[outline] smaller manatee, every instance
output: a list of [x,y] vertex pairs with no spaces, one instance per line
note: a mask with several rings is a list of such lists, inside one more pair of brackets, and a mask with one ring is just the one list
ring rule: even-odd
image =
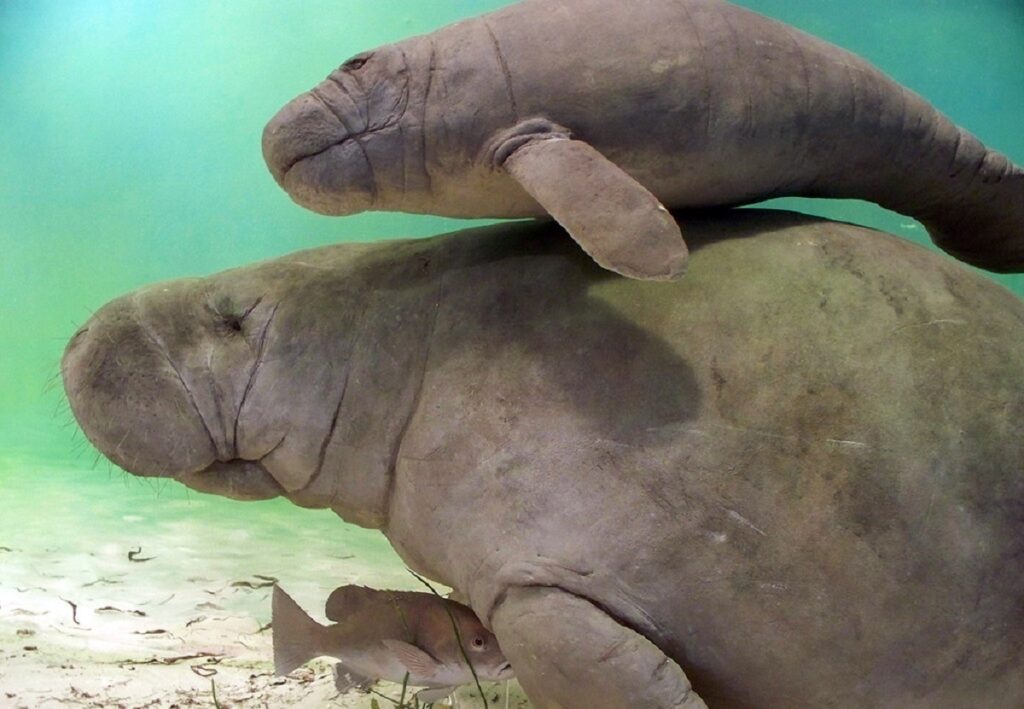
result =
[[863,199],[919,220],[939,247],[964,262],[998,272],[1024,272],[1024,169],[953,123],[926,100],[856,55],[787,25],[723,0],[524,0],[434,31],[361,53],[344,62],[321,83],[287,103],[266,125],[261,146],[273,178],[298,204],[323,214],[341,216],[370,210],[488,218],[553,217],[600,266],[628,277],[664,281],[682,277],[690,254],[676,220],[666,211],[736,206],[787,196]]
[[[315,622],[280,586],[275,586],[272,601],[272,619],[275,672],[281,675],[289,673],[315,657],[325,655],[337,658],[341,663],[335,670],[335,680],[339,691],[368,686],[380,679],[428,688],[417,695],[422,701],[436,701],[451,693],[456,687],[473,681],[473,670],[479,679],[495,681],[510,679],[513,673],[495,638],[466,606],[428,593],[387,591],[350,585],[336,588],[326,603],[326,615],[335,624],[325,625]],[[452,623],[458,628],[458,638]]]

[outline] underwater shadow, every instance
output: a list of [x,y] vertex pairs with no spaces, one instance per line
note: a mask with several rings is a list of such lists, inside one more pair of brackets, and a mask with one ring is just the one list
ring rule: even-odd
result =
[[430,336],[429,370],[443,371],[445,380],[469,381],[490,374],[479,398],[487,406],[504,407],[511,411],[571,411],[595,437],[634,444],[647,437],[648,431],[694,419],[700,407],[701,392],[692,367],[670,343],[626,314],[623,308],[634,296],[645,301],[644,307],[685,307],[673,283],[646,283],[623,278],[598,267],[555,223],[534,221],[506,223],[415,241],[390,243],[353,261],[349,273],[382,299],[441,303]]
[[[569,403],[598,437],[638,442],[647,431],[692,420],[699,411],[702,393],[692,365],[681,356],[661,327],[646,327],[624,312],[631,311],[654,323],[687,303],[680,283],[648,282],[627,279],[597,266],[558,225],[549,220],[529,220],[470,229],[426,239],[383,243],[347,261],[346,274],[382,300],[441,304],[430,346],[430,367],[444,367],[454,359],[465,361],[466,376],[496,360],[514,370],[507,373],[522,384],[516,395]],[[779,210],[725,209],[675,212],[692,254],[719,241],[750,238],[774,231],[827,220]],[[378,333],[385,340],[394,335]]]

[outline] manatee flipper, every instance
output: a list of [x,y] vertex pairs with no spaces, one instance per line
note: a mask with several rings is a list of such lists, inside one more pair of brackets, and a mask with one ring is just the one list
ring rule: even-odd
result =
[[338,692],[343,694],[352,690],[366,691],[376,683],[376,679],[361,674],[351,669],[343,662],[337,662],[333,668],[333,674],[335,687]]
[[495,166],[506,170],[578,243],[602,267],[628,277],[649,280],[675,280],[684,273],[689,253],[677,224],[663,205],[642,185],[586,142],[570,138],[569,131],[542,119],[529,119],[496,136],[487,147],[487,159]]
[[705,703],[693,690],[683,670],[647,639],[616,621],[592,603],[555,587],[528,586],[511,588],[492,614],[492,626],[501,647],[531,701],[540,709],[559,707],[587,707],[591,709],[619,709],[623,707],[644,707],[650,709],[706,709]]

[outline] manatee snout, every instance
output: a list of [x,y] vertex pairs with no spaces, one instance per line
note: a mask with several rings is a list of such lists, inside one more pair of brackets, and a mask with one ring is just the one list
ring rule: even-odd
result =
[[284,186],[287,173],[302,160],[316,155],[343,141],[349,135],[336,116],[310,92],[297,97],[285,105],[265,126],[262,138],[262,147],[264,158],[273,177],[279,185]]
[[[205,278],[179,279],[142,288],[101,308],[69,342],[61,365],[65,388],[73,414],[88,438],[101,453],[128,472],[139,475],[169,477],[200,491],[248,500],[284,495],[298,504],[324,507],[336,502],[329,476],[319,477],[331,435],[342,431],[341,400],[348,388],[348,361],[358,334],[356,323],[364,315],[361,282],[338,278],[365,249],[353,248],[341,251],[329,267],[310,267],[303,255],[231,270]],[[358,390],[358,377],[352,377],[352,390]]]
[[392,45],[354,56],[331,73],[325,80],[287,103],[266,125],[262,139],[263,156],[273,177],[295,202],[314,211],[331,216],[343,216],[373,209],[394,209],[400,205],[393,203],[414,176],[424,171],[423,156],[410,153],[408,143],[422,147],[420,136],[422,112],[416,105],[422,94],[421,82],[412,81],[407,52]]
[[264,158],[276,182],[301,206],[326,215],[338,216],[356,213],[370,209],[376,187],[372,167],[358,135],[349,134],[346,124],[352,125],[356,117],[343,117],[343,110],[355,111],[338,105],[338,100],[331,106],[325,96],[334,84],[326,80],[318,87],[292,100],[273,117],[264,129],[262,142]]
[[274,444],[265,441],[258,407],[243,421],[243,405],[253,385],[259,352],[266,337],[274,305],[260,310],[261,298],[236,302],[196,279],[183,279],[150,287],[115,300],[100,309],[69,341],[61,362],[61,371],[70,408],[89,441],[106,457],[126,471],[139,476],[171,477],[198,491],[213,492],[236,499],[267,499],[285,492],[261,459]]
[[173,367],[139,321],[137,306],[125,296],[104,306],[71,339],[62,357],[61,370],[66,394],[73,413],[89,441],[102,453],[121,468],[140,476],[167,476],[203,468],[216,458],[217,452],[213,442]]

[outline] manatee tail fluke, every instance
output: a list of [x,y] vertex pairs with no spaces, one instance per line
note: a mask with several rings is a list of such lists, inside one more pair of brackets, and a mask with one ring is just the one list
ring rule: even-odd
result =
[[272,599],[272,614],[273,648],[275,671],[276,675],[285,675],[293,671],[318,655],[318,639],[323,632],[324,627],[311,618],[290,596],[275,584]]
[[999,153],[986,149],[976,138],[961,130],[955,143],[953,161],[945,175],[938,176],[945,184],[937,200],[914,216],[922,222],[937,246],[959,260],[986,270],[1003,273],[1024,272],[1024,170]]

